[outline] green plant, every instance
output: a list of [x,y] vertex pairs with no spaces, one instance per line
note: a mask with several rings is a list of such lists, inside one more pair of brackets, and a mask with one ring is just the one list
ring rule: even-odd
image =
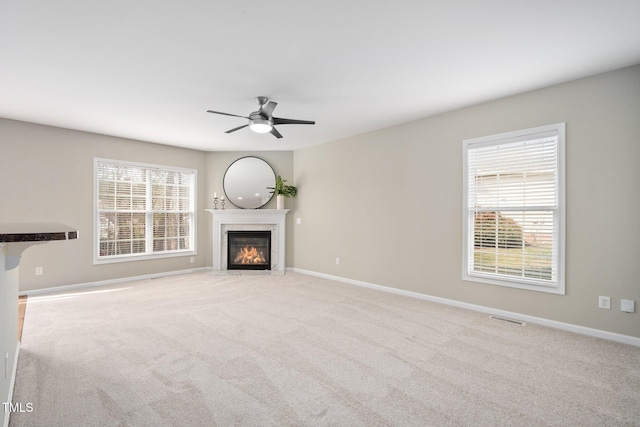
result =
[[505,216],[498,212],[476,212],[474,219],[474,241],[475,247],[488,248],[518,248],[522,247],[523,241],[523,231],[521,226],[513,219]]
[[287,180],[283,179],[280,175],[277,175],[274,190],[274,195],[282,195],[286,197],[295,197],[297,193],[297,187],[290,185],[286,185]]

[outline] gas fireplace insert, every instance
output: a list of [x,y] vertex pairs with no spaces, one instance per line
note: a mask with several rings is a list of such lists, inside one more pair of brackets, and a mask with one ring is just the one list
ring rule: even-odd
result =
[[227,266],[228,270],[271,270],[271,231],[228,231]]

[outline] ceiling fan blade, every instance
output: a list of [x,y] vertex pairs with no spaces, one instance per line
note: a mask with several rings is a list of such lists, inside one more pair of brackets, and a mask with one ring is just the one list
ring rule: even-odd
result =
[[300,120],[292,119],[280,118],[272,117],[274,125],[289,124],[301,124],[314,125],[315,121]]
[[269,132],[277,138],[279,139],[283,137],[282,136],[277,130],[275,127],[272,127],[271,131]]
[[215,111],[209,110],[206,111],[209,113],[211,113],[223,115],[235,117],[238,117],[248,119],[248,117],[238,115],[227,113]]
[[277,105],[277,103],[273,101],[269,101],[262,107],[261,114],[262,116],[267,119],[272,117],[273,110],[274,110]]
[[236,131],[246,127],[249,125],[247,124],[240,126],[229,130],[224,133],[226,133],[228,134]]

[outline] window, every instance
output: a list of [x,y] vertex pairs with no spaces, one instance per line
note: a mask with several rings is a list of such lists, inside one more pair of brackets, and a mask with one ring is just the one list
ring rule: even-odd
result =
[[463,141],[464,162],[463,263],[463,279],[493,284],[560,294],[565,294],[564,279],[564,146],[565,124],[552,125]]
[[94,159],[94,263],[129,261],[161,257],[190,255],[195,253],[195,200],[196,170],[102,159]]

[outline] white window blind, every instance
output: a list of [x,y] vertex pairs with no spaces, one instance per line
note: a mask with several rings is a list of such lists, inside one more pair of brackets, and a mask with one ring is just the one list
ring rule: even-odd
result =
[[111,262],[121,260],[129,260],[160,256],[185,255],[195,250],[194,238],[195,234],[195,194],[196,170],[133,163],[103,159],[96,159],[94,164],[95,176],[95,262]]
[[463,275],[465,279],[564,294],[563,265],[563,209],[564,201],[563,176],[564,124],[554,125],[465,141],[465,213],[465,262]]

